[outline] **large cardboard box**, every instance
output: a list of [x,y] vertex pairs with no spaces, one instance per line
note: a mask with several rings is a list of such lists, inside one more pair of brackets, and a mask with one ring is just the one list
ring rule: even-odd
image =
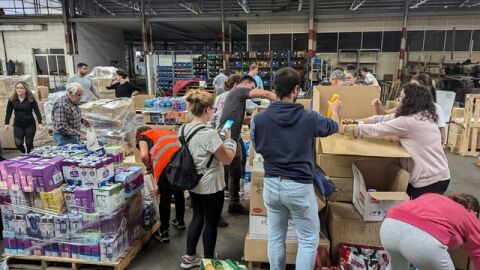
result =
[[367,161],[359,161],[353,164],[354,182],[353,203],[362,217],[364,221],[383,221],[386,216],[388,210],[401,202],[409,200],[409,196],[405,193],[410,177],[409,173],[396,165],[388,164],[385,166],[378,166],[378,163]]
[[329,202],[327,209],[327,225],[331,243],[332,256],[336,262],[335,258],[337,257],[338,248],[340,243],[347,243],[377,246],[381,246],[380,234],[379,234],[381,222],[364,222],[361,217],[352,204],[336,202]]
[[339,95],[342,101],[342,109],[341,114],[343,118],[356,119],[365,118],[376,114],[375,107],[370,105],[372,100],[380,97],[380,88],[371,86],[360,86],[356,87],[346,86],[318,86],[314,88],[313,95],[313,110],[322,114],[323,115],[327,115],[327,111],[329,106],[328,102],[332,97],[335,94]]
[[[265,239],[253,239],[248,233],[245,239],[244,250],[244,256],[246,261],[261,262],[268,262],[268,241]],[[288,240],[285,242],[286,246],[286,264],[296,264],[296,259],[298,245],[297,241],[293,240]],[[330,249],[330,243],[327,237],[321,234],[320,239],[319,246],[326,249],[328,252]]]
[[250,188],[250,215],[261,215],[266,216],[267,214],[263,199],[263,189],[264,175],[263,166],[255,166],[252,171],[251,177]]
[[39,86],[37,87],[38,91],[38,96],[39,100],[48,100],[49,90],[50,89],[46,86]]
[[375,157],[359,156],[341,155],[319,154],[318,153],[316,161],[317,166],[329,177],[334,178],[353,178],[352,163],[365,160],[377,163],[380,166],[389,163],[399,164],[399,158],[383,158]]
[[329,201],[345,202],[352,203],[353,201],[353,182],[354,182],[353,178],[330,178],[330,181],[335,185],[336,191],[330,196],[328,198]]
[[94,86],[98,92],[110,92],[114,90],[108,90],[106,87],[111,83],[112,79],[110,78],[92,78],[92,83],[93,81]]
[[155,98],[155,95],[139,95],[132,97],[134,104],[134,109],[136,110],[140,110],[140,111],[144,110],[144,102],[147,100]]

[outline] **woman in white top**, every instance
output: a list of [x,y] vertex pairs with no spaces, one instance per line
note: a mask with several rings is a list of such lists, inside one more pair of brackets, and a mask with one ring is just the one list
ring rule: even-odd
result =
[[[446,143],[446,126],[448,121],[445,116],[444,112],[441,106],[437,103],[436,92],[436,88],[431,77],[427,74],[419,74],[411,79],[410,83],[421,85],[427,87],[430,91],[437,111],[438,119],[437,126],[440,132],[442,145]],[[397,108],[394,108],[389,110],[385,110],[382,105],[380,99],[373,99],[372,103],[376,108],[376,113],[379,115],[392,114],[396,112]],[[400,104],[397,99],[398,104]]]
[[188,144],[188,148],[191,153],[198,173],[203,175],[196,187],[189,191],[193,210],[193,216],[188,228],[187,237],[187,252],[182,258],[181,268],[187,269],[201,265],[201,259],[196,253],[196,248],[201,234],[203,233],[203,240],[204,254],[205,258],[213,259],[214,257],[217,234],[217,225],[221,215],[224,201],[224,190],[225,186],[223,165],[229,165],[232,161],[236,152],[236,142],[230,139],[230,135],[226,134],[226,138],[223,142],[216,130],[208,128],[208,123],[212,117],[215,110],[214,105],[214,97],[207,92],[199,90],[194,90],[187,93],[185,98],[188,103],[189,109],[193,115],[193,121],[185,125],[179,130],[179,135],[184,128],[184,134],[188,138],[189,134],[193,134],[194,131],[202,127],[190,140]]

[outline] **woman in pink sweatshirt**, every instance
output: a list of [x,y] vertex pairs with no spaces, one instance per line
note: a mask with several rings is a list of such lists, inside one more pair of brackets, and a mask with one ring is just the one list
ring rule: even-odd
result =
[[401,160],[401,166],[410,173],[410,178],[407,193],[412,199],[414,199],[425,193],[437,193],[442,194],[446,191],[450,181],[450,173],[447,159],[444,152],[441,141],[441,137],[436,124],[438,117],[436,109],[430,92],[426,87],[415,84],[409,84],[404,87],[400,94],[401,104],[394,114],[386,115],[379,115],[364,119],[365,124],[344,125],[344,133],[362,137],[378,137],[378,138],[395,136],[399,138],[401,144],[406,150],[410,154],[411,158]]
[[410,263],[422,270],[454,270],[455,268],[448,252],[464,245],[468,254],[476,269],[480,269],[480,222],[478,218],[480,207],[478,200],[473,196],[465,194],[446,196],[431,193],[423,195],[416,199],[402,203],[389,210],[387,217],[383,222],[380,231],[381,241],[388,254],[390,262],[386,270],[407,270]]

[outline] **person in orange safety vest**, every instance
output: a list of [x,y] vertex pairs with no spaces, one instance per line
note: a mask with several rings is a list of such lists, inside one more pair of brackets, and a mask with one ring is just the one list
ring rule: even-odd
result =
[[184,220],[185,206],[185,200],[183,191],[173,191],[163,171],[170,161],[173,155],[180,147],[178,140],[178,136],[175,132],[168,130],[153,129],[147,126],[142,126],[137,129],[136,136],[137,147],[140,151],[141,160],[146,167],[148,172],[153,174],[154,178],[157,183],[160,196],[160,203],[159,207],[161,228],[154,234],[154,238],[161,243],[168,243],[170,240],[169,234],[170,216],[171,209],[170,205],[173,194],[175,198],[175,206],[176,216],[171,224],[179,230],[184,230],[186,227]]

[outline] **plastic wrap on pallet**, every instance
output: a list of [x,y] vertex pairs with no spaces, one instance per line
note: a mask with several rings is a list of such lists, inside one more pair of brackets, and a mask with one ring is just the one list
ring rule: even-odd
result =
[[51,129],[53,125],[52,119],[51,117],[53,109],[53,106],[58,99],[65,95],[66,95],[66,91],[62,91],[58,92],[52,93],[49,94],[47,102],[44,103],[43,107],[45,114],[45,122],[48,128],[49,127]]
[[86,77],[97,78],[112,79],[118,69],[114,67],[110,66],[97,66],[93,68],[93,69]]
[[91,102],[81,105],[82,116],[92,124],[98,139],[100,145],[117,145],[128,151],[132,149],[135,145],[135,121],[134,123],[135,114],[133,111],[133,103],[131,99],[127,98],[118,98],[120,99],[100,100]]

